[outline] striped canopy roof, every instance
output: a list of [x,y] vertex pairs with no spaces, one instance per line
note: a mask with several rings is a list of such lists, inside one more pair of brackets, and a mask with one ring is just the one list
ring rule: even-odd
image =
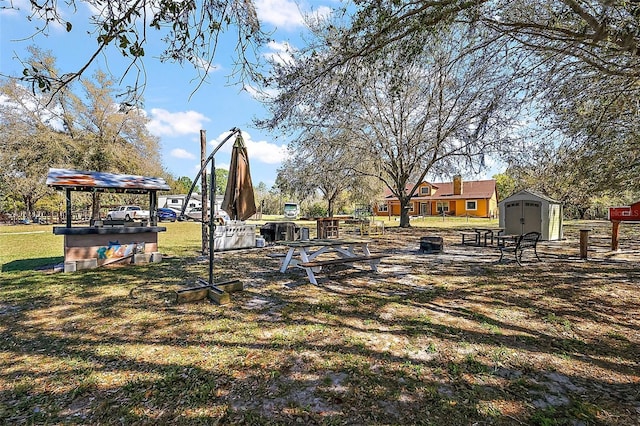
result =
[[46,182],[47,186],[60,190],[65,189],[70,189],[76,191],[103,192],[126,193],[148,193],[154,191],[169,191],[170,187],[163,178],[133,175],[117,174],[101,172],[51,168],[49,171]]

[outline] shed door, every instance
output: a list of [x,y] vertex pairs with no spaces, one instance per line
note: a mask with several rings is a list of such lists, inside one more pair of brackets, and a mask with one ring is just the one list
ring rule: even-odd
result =
[[505,204],[505,234],[521,234],[521,226],[520,219],[522,216],[522,210],[521,201],[513,201]]
[[530,232],[541,232],[542,230],[541,203],[534,201],[523,201],[523,216],[522,234]]
[[541,202],[520,200],[506,203],[505,208],[505,234],[522,234],[534,231],[541,232],[542,228],[541,215]]

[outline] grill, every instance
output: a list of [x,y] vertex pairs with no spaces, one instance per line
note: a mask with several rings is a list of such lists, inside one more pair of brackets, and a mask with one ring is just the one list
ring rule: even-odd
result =
[[256,246],[255,225],[249,225],[239,221],[229,221],[224,225],[215,227],[214,240],[214,251],[220,251],[245,248],[251,248]]

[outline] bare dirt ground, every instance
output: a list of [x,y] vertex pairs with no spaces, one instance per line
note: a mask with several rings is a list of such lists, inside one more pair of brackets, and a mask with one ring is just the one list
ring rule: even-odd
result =
[[[219,306],[206,301],[176,305],[174,291],[207,276],[207,260],[168,256],[161,264],[104,269],[66,275],[59,283],[48,276],[21,274],[4,283],[5,302],[0,303],[0,419],[7,424],[343,424],[347,425],[404,424],[465,425],[640,425],[640,247],[636,233],[624,234],[620,252],[610,252],[607,223],[593,229],[588,260],[579,259],[579,225],[565,228],[566,240],[540,243],[541,263],[527,254],[522,267],[513,261],[497,264],[499,253],[495,248],[462,246],[459,231],[435,228],[388,229],[384,236],[373,237],[372,250],[389,254],[375,275],[365,268],[335,268],[319,273],[319,286],[310,285],[303,271],[278,272],[278,262],[265,254],[285,250],[281,247],[215,253],[215,280],[240,279],[245,289],[232,295],[230,304]],[[444,254],[419,254],[419,238],[430,234],[445,238]]]
[[[381,264],[378,274],[340,267],[319,275],[319,287],[310,286],[303,271],[279,274],[275,260],[266,260],[262,269],[253,272],[252,289],[260,289],[254,297],[241,296],[237,302],[249,309],[257,309],[270,321],[292,320],[316,322],[316,310],[326,310],[332,320],[321,320],[332,329],[319,340],[363,358],[358,370],[364,376],[357,379],[342,369],[319,376],[309,365],[321,366],[321,354],[306,347],[291,373],[300,378],[311,375],[326,383],[313,380],[288,396],[313,413],[346,413],[344,393],[358,393],[358,383],[376,377],[366,388],[382,387],[377,403],[347,405],[373,411],[383,423],[443,423],[452,418],[454,424],[476,423],[535,424],[640,424],[640,241],[633,236],[623,241],[619,252],[611,252],[608,223],[591,230],[588,259],[580,259],[579,227],[565,227],[565,239],[539,244],[540,262],[526,252],[522,268],[511,257],[498,265],[499,251],[494,247],[462,246],[459,232],[445,229],[391,229],[372,244],[373,250],[393,255]],[[439,235],[445,238],[444,254],[423,254],[418,251],[420,236]],[[291,300],[304,301],[305,308],[289,306]],[[236,255],[230,254],[221,261],[237,262]],[[275,292],[286,294],[285,299],[268,297]],[[264,401],[263,407],[274,407],[274,402]],[[317,399],[320,392],[331,397]],[[358,423],[360,416],[348,417]]]

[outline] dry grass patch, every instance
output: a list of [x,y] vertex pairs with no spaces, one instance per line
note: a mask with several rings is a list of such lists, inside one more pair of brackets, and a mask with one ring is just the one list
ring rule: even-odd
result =
[[[640,416],[640,310],[638,305],[639,251],[628,248],[614,255],[603,244],[592,247],[591,261],[578,260],[577,226],[567,228],[567,241],[541,244],[543,262],[494,264],[500,255],[495,249],[461,246],[457,231],[440,227],[390,230],[375,241],[372,248],[393,255],[382,262],[379,273],[338,267],[320,275],[320,286],[311,286],[302,272],[279,274],[276,262],[259,249],[216,254],[216,279],[242,279],[246,290],[232,295],[232,303],[221,307],[207,302],[175,305],[172,292],[207,275],[207,263],[195,258],[169,257],[160,264],[112,268],[67,274],[17,272],[0,276],[0,341],[0,419],[7,424],[376,424],[637,424]],[[445,236],[446,252],[440,256],[417,253],[419,238],[427,233]]]

